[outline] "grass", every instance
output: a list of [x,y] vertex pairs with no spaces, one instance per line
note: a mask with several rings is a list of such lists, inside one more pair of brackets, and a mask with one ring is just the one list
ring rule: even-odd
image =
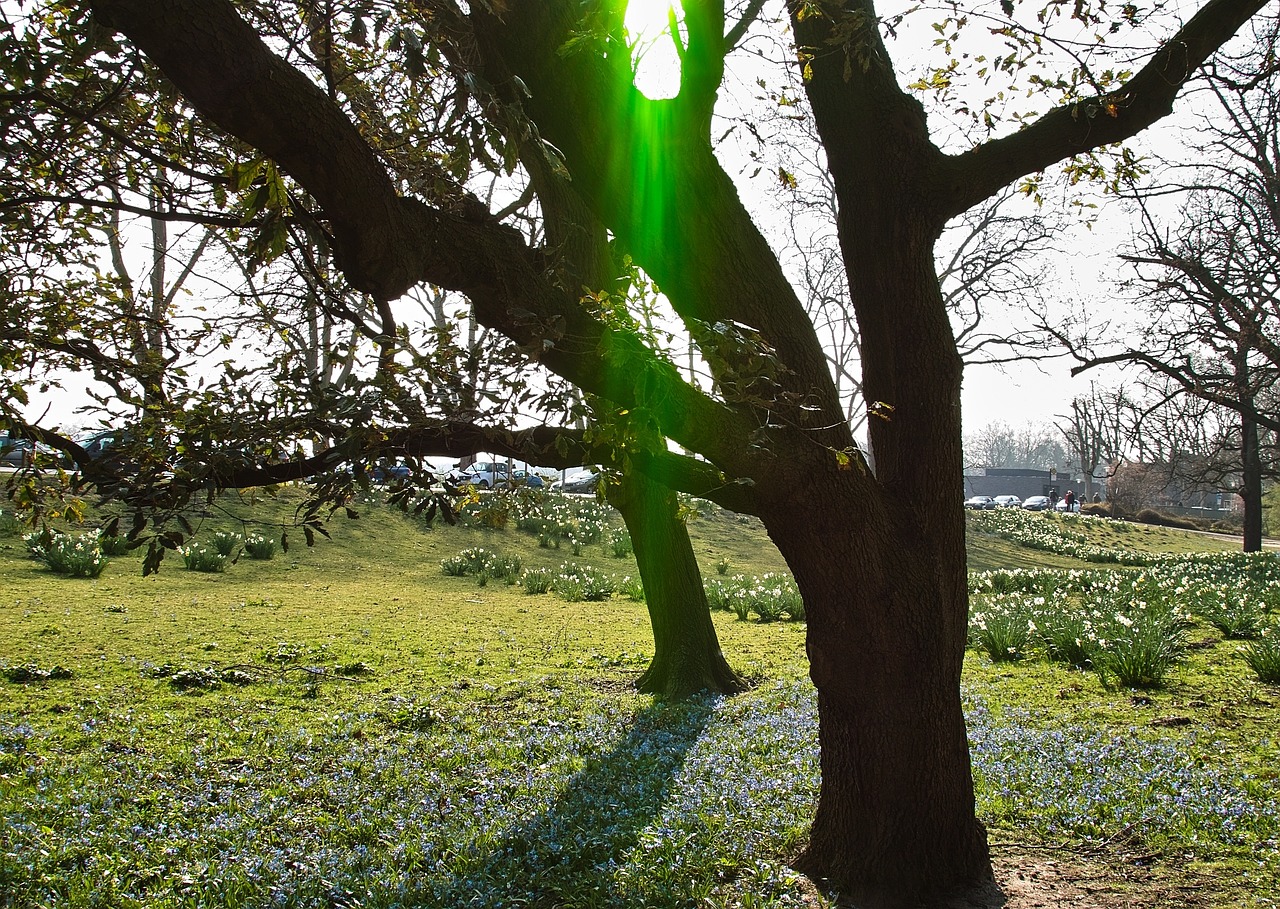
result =
[[[612,576],[635,575],[634,559],[615,557],[608,534],[574,560],[567,549],[539,548],[535,534],[465,527],[429,529],[397,512],[371,507],[329,526],[335,541],[309,549],[295,545],[268,562],[243,559],[220,574],[187,572],[176,558],[157,576],[141,579],[139,554],[115,558],[98,580],[61,579],[29,559],[17,535],[0,536],[0,665],[26,680],[0,683],[0,906],[512,906],[789,906],[804,892],[784,862],[802,844],[818,785],[813,692],[806,680],[803,623],[739,621],[728,611],[713,614],[726,656],[759,684],[741,697],[665,705],[634,694],[628,684],[646,665],[652,642],[644,605],[619,594],[603,602],[577,602],[441,572],[441,561],[477,547],[552,573],[571,560]],[[1211,880],[1214,905],[1260,906],[1280,885],[1277,689],[1254,682],[1235,642],[1198,620],[1188,632],[1189,650],[1163,689],[1135,693],[1088,673],[1038,659],[996,664],[973,650],[966,655],[964,684],[981,812],[996,841],[1032,841],[1065,849],[1130,849],[1177,873],[1191,867]],[[734,573],[761,575],[786,568],[756,522],[721,513],[700,517],[689,528],[706,578],[727,558]],[[983,539],[977,560],[986,568],[1080,561]],[[200,531],[240,530],[232,519],[212,515]]]

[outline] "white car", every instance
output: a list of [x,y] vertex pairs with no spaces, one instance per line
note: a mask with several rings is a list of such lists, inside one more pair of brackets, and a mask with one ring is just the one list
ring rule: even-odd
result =
[[469,484],[484,489],[494,488],[500,485],[506,485],[510,482],[506,462],[476,462],[466,467],[461,469],[455,477],[455,481],[460,484]]

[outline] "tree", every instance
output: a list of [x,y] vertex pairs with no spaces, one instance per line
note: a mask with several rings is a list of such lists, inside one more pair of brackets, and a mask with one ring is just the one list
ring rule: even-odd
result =
[[730,666],[721,651],[711,618],[703,584],[685,524],[679,519],[676,493],[637,471],[624,473],[618,483],[608,487],[607,500],[622,514],[632,540],[648,606],[655,643],[653,660],[636,684],[640,690],[677,698],[702,690],[731,693],[745,689],[745,682]]
[[995,421],[980,428],[966,438],[964,447],[965,465],[971,467],[1044,469],[1066,463],[1066,453],[1056,437],[1054,428],[1044,424],[1035,424],[1015,429],[1000,421]]
[[[1217,504],[1223,491],[1230,491],[1244,498],[1246,473],[1243,460],[1246,449],[1241,434],[1242,423],[1238,412],[1187,393],[1179,384],[1158,376],[1145,382],[1146,396],[1129,405],[1131,447],[1140,463],[1151,466],[1153,475],[1161,478],[1158,493],[1175,505],[1202,504],[1207,498]],[[1259,426],[1255,446],[1259,483],[1276,476],[1276,433]],[[1275,411],[1274,390],[1263,391],[1255,402],[1262,410]]]
[[[468,296],[480,321],[510,338],[531,358],[608,404],[618,421],[611,439],[592,438],[602,455],[660,481],[760,517],[790,566],[805,600],[811,675],[818,691],[823,785],[802,869],[867,905],[910,905],[991,874],[985,832],[976,819],[959,682],[967,625],[959,399],[961,365],[935,269],[934,243],[945,223],[1017,179],[1132,135],[1164,115],[1188,75],[1262,5],[1261,0],[1211,0],[1185,25],[1172,31],[1130,79],[1081,67],[1053,85],[1069,99],[1018,128],[950,154],[934,144],[919,100],[901,89],[872,3],[795,2],[787,8],[808,94],[839,205],[839,241],[860,334],[874,476],[854,441],[813,325],[712,149],[711,127],[731,26],[721,2],[688,0],[675,35],[682,67],[677,97],[650,101],[636,87],[621,11],[612,5],[550,0],[471,3],[466,10],[446,0],[416,0],[411,54],[368,64],[370,73],[398,85],[417,72],[430,97],[464,97],[486,132],[478,143],[570,175],[568,191],[663,290],[715,377],[713,392],[691,385],[626,322],[599,305],[600,288],[554,245],[535,246],[461,185],[406,178],[400,148],[383,147],[375,124],[334,86],[338,71],[304,55],[257,6],[216,0],[93,0],[94,23],[142,50],[201,116],[266,157],[299,188],[288,210],[321,229],[346,280],[382,309],[423,280]],[[369,49],[372,0],[341,8],[326,36]],[[1140,27],[1083,3],[1072,14],[1101,31]],[[409,450],[440,433],[407,412],[399,443]],[[990,14],[1010,39],[1037,47],[1006,5]],[[311,471],[326,461],[259,469],[259,477]],[[676,454],[654,440],[673,440],[703,459]]]
[[[1241,497],[1244,503],[1244,550],[1261,549],[1263,475],[1260,430],[1280,430],[1280,414],[1266,405],[1280,369],[1280,154],[1274,142],[1280,126],[1280,69],[1275,60],[1280,41],[1280,20],[1273,17],[1258,25],[1251,46],[1238,56],[1224,55],[1204,70],[1202,91],[1210,105],[1202,114],[1196,160],[1189,178],[1180,177],[1176,168],[1168,182],[1133,192],[1141,223],[1132,250],[1121,257],[1134,268],[1130,286],[1141,295],[1146,320],[1142,343],[1104,354],[1081,353],[1079,371],[1102,363],[1131,362],[1169,383],[1166,397],[1180,395],[1237,413]],[[1159,200],[1170,195],[1179,199],[1176,222],[1169,226],[1159,209]]]
[[1094,483],[1099,464],[1114,465],[1124,453],[1130,430],[1125,422],[1132,409],[1124,390],[1120,388],[1110,390],[1101,388],[1091,383],[1089,393],[1073,399],[1071,415],[1059,415],[1058,427],[1074,460],[1073,468],[1078,467],[1084,478],[1084,498],[1091,501],[1095,493]]

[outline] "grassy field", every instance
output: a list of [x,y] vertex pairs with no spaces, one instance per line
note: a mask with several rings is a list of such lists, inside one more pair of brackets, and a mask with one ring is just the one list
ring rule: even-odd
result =
[[[440,562],[477,546],[520,561],[525,569],[585,565],[618,578],[636,573],[633,559],[613,556],[608,536],[587,545],[540,546],[534,533],[423,523],[370,502],[357,520],[335,518],[332,539],[208,574],[186,570],[174,555],[158,576],[141,578],[138,556],[117,556],[97,580],[61,578],[33,562],[11,526],[0,540],[0,906],[790,906],[815,897],[785,865],[802,843],[818,785],[814,697],[805,675],[803,622],[742,621],[725,611],[714,614],[725,654],[756,685],[741,697],[661,705],[628,688],[652,649],[644,604],[618,594],[598,603],[525,593],[520,585],[444,575]],[[976,648],[967,654],[965,683],[980,807],[1000,859],[1045,850],[1104,866],[1106,884],[1138,905],[1158,905],[1170,889],[1189,888],[1181,905],[1272,907],[1280,884],[1277,689],[1253,680],[1233,641],[1197,619],[1188,628],[1186,655],[1160,689],[1132,691],[1101,675],[1034,657],[997,664]],[[700,564],[708,578],[785,570],[757,521],[714,512],[690,524]],[[1078,552],[1181,552],[1230,548],[1230,542],[1173,531],[1042,517]],[[1100,569],[1093,563],[971,529],[970,560],[973,570],[1049,567],[1063,575]],[[295,502],[227,503],[202,519],[201,535],[286,516]]]

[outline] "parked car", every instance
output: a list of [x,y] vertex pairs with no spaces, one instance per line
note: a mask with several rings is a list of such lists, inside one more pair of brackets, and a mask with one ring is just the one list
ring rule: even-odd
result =
[[36,453],[40,454],[44,463],[56,462],[61,463],[65,460],[59,451],[45,444],[6,434],[0,437],[0,466],[16,470],[31,465]]
[[116,430],[104,430],[78,440],[76,440],[92,460],[96,460],[106,455],[112,447],[122,440],[120,432]]
[[995,501],[992,497],[983,495],[979,495],[968,498],[964,502],[964,507],[968,509],[985,510],[993,509],[997,507]]
[[562,482],[558,481],[553,484],[553,489],[567,493],[592,493],[596,491],[600,480],[600,474],[595,471],[588,470],[567,476]]
[[1050,499],[1046,496],[1041,495],[1029,497],[1022,502],[1022,508],[1031,511],[1047,511],[1051,506]]
[[1079,501],[1074,501],[1069,508],[1065,499],[1062,499],[1057,502],[1055,507],[1058,512],[1064,513],[1068,511],[1068,510],[1074,513],[1079,513],[1080,509],[1080,505]]
[[1001,507],[1016,508],[1022,506],[1022,501],[1018,496],[1012,495],[1000,495],[993,498],[997,507]]
[[510,480],[506,464],[501,462],[482,462],[478,461],[460,470],[455,479],[456,483],[473,485],[483,489],[488,489],[509,484]]
[[407,478],[411,472],[409,466],[400,461],[395,461],[376,465],[369,472],[369,478],[376,483],[386,483]]
[[17,469],[27,466],[33,458],[34,450],[32,441],[7,435],[0,438],[0,465],[8,468]]
[[516,469],[511,472],[510,481],[510,485],[515,486],[526,486],[530,488],[542,488],[546,485],[542,477],[535,473],[522,469]]

